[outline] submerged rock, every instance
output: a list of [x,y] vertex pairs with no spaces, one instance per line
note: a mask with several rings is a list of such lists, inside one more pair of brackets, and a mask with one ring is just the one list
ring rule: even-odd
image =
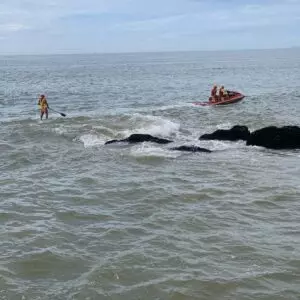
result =
[[205,134],[203,135],[198,139],[203,140],[224,140],[233,141],[242,140],[246,141],[250,137],[250,132],[246,125],[244,126],[237,125],[228,130],[221,129],[216,131],[211,134]]
[[112,140],[105,142],[105,145],[116,143],[120,141],[121,140]]
[[169,149],[172,150],[180,151],[193,152],[204,152],[208,153],[212,152],[211,150],[195,146],[191,145],[193,146],[187,146],[183,145],[183,146],[176,147]]
[[128,137],[128,138],[120,140],[112,140],[105,143],[105,145],[119,142],[136,143],[147,142],[151,142],[161,144],[167,144],[173,142],[173,141],[161,138],[155,137],[151,135],[147,134],[133,134]]
[[293,149],[300,148],[300,128],[297,126],[286,126],[279,128],[275,126],[269,126],[271,127],[266,127],[255,131],[251,133],[247,141],[247,145],[261,146],[272,149]]

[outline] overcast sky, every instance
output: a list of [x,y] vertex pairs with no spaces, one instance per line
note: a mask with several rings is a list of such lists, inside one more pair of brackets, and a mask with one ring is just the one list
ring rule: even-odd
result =
[[220,50],[235,49],[276,48],[300,46],[300,0],[0,0],[0,53],[60,53],[161,51],[192,50]]

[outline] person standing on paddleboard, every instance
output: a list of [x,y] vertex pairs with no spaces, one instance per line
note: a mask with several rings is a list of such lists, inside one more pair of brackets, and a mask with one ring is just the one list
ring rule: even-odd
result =
[[39,99],[38,104],[40,108],[40,119],[42,120],[45,113],[46,119],[48,119],[48,112],[49,106],[46,98],[45,95],[41,95]]

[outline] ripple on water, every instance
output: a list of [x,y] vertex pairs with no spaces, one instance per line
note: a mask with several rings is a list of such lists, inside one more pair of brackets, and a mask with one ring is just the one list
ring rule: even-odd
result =
[[[0,65],[8,75],[0,83],[10,94],[5,95],[1,106],[0,149],[0,202],[0,299],[17,300],[82,300],[107,299],[180,300],[192,299],[215,300],[219,299],[258,300],[299,300],[299,197],[299,151],[280,151],[246,146],[245,142],[199,141],[199,135],[221,128],[229,128],[236,124],[247,125],[252,131],[264,126],[297,124],[299,117],[299,101],[294,91],[298,78],[299,52],[280,51],[218,52],[217,57],[213,53],[143,54],[5,58]],[[249,96],[239,104],[225,107],[196,107],[191,105],[192,99],[207,99],[207,76],[215,77],[220,75],[227,86],[233,82]],[[132,133],[150,133],[174,140],[174,145],[195,145],[211,149],[212,153],[187,153],[169,150],[170,146],[150,143],[103,145],[106,140],[123,138]],[[40,122],[38,113],[27,106],[40,90],[42,85],[48,90],[50,104],[67,114],[66,119],[52,113],[49,120]],[[284,108],[281,99],[286,99]]]
[[17,273],[19,278],[36,280],[39,279],[51,278],[57,280],[65,280],[65,275],[61,270],[68,269],[68,279],[76,278],[80,272],[84,271],[87,267],[86,261],[80,257],[77,256],[73,253],[68,255],[67,252],[64,256],[59,250],[59,254],[55,249],[37,249],[36,251],[32,251],[29,253],[25,253],[20,257],[19,257],[13,262],[8,263],[7,266],[13,273]]

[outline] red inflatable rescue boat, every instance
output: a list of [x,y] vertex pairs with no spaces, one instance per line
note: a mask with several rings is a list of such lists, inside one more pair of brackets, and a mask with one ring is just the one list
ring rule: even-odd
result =
[[210,96],[209,101],[205,102],[193,102],[194,105],[209,106],[227,105],[241,101],[245,96],[242,94],[238,92],[232,91],[227,91],[228,95],[224,100],[220,101],[212,101],[212,99]]

